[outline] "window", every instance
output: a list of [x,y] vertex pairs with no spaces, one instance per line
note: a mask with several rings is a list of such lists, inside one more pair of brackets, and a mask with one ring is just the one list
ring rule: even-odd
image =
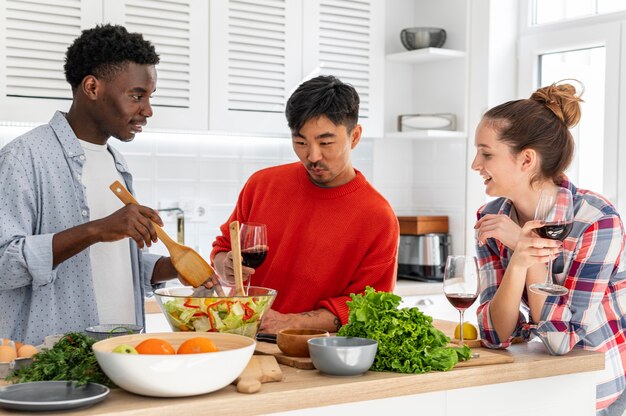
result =
[[[518,92],[520,97],[528,97],[536,88],[567,78],[579,79],[584,85],[581,123],[571,131],[577,144],[574,159],[567,173],[573,183],[582,188],[598,192],[614,203],[622,214],[626,214],[626,166],[620,166],[618,162],[626,157],[626,146],[619,143],[620,127],[626,129],[626,117],[620,109],[626,107],[626,88],[621,87],[624,83],[621,79],[622,56],[626,51],[626,37],[622,40],[622,20],[625,13],[616,13],[573,20],[565,24],[558,22],[536,26],[533,20],[535,16],[554,21],[558,19],[572,17],[575,9],[579,11],[588,6],[588,15],[597,14],[613,7],[603,0],[552,0],[548,2],[561,5],[561,14],[554,12],[549,19],[547,9],[540,9],[547,0],[528,0],[523,6],[536,5],[529,13],[521,13],[528,19],[520,26],[518,81]],[[614,6],[626,9],[626,2],[615,2]]]
[[608,13],[626,10],[626,3],[622,0],[534,0],[534,6],[532,12],[532,24],[535,25],[561,21],[564,20],[573,19]]
[[568,81],[573,85],[577,86],[578,93],[582,93],[582,97],[584,101],[581,105],[582,117],[579,124],[570,130],[576,143],[574,159],[567,173],[574,183],[581,188],[599,191],[603,189],[603,170],[597,168],[597,162],[603,160],[604,148],[604,131],[605,47],[591,48],[548,53],[539,56],[539,79],[538,86],[543,86],[565,79],[570,78],[580,81],[585,91],[580,91],[578,84],[573,81]]

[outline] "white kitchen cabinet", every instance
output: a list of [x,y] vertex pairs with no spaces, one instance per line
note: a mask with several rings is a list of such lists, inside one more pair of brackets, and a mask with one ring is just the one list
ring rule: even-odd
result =
[[384,5],[381,1],[317,0],[212,0],[210,14],[210,115],[209,122],[211,130],[274,135],[289,135],[284,113],[285,104],[292,92],[301,82],[321,74],[332,74],[355,87],[361,98],[360,121],[364,128],[364,135],[379,138],[382,134],[382,98],[384,55],[383,49]]
[[139,32],[154,44],[162,62],[157,66],[158,76],[157,91],[153,97],[154,115],[149,127],[181,129],[206,129],[208,125],[208,61],[206,56],[208,5],[203,1],[181,0],[160,1],[154,0],[66,0],[51,2],[44,0],[0,0],[0,13],[4,18],[4,24],[0,25],[0,111],[0,119],[21,122],[46,122],[55,110],[68,110],[71,103],[71,88],[65,80],[63,67],[66,49],[83,30],[104,22],[125,25],[130,32]]

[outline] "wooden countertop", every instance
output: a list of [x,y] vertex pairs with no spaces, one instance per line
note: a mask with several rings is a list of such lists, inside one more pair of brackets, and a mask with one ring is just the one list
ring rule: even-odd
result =
[[[260,392],[255,394],[242,394],[237,392],[235,386],[230,385],[219,391],[200,396],[162,399],[145,397],[132,394],[120,389],[114,389],[105,401],[82,411],[92,415],[143,415],[166,414],[197,414],[208,411],[213,414],[226,414],[249,415],[285,411],[313,407],[447,390],[599,370],[604,369],[604,354],[576,349],[564,356],[550,356],[541,342],[515,344],[501,354],[510,354],[514,359],[513,363],[457,368],[447,372],[434,372],[423,374],[402,374],[387,372],[368,372],[361,376],[347,377],[327,376],[315,370],[300,370],[282,365],[284,381],[263,384]],[[455,324],[447,321],[436,321],[436,326],[448,334],[453,331]],[[80,410],[67,414],[81,414]]]

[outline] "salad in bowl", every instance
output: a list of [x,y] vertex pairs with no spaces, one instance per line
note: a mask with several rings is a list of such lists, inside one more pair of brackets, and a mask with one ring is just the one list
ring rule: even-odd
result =
[[155,296],[160,307],[173,331],[219,332],[242,335],[254,338],[264,315],[270,308],[278,292],[273,289],[252,286],[248,288],[247,296],[235,296],[235,287],[223,286],[225,296],[219,296],[212,291],[196,289],[190,287],[168,288],[163,288],[155,290]]

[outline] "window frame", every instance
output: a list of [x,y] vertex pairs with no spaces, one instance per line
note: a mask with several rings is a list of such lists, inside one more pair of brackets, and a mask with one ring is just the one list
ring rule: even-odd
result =
[[626,130],[626,115],[620,115],[620,105],[626,103],[626,87],[620,79],[620,68],[626,68],[626,36],[623,32],[626,26],[623,20],[626,16],[626,12],[620,12],[558,22],[553,24],[530,26],[532,9],[530,0],[522,1],[519,44],[518,77],[518,93],[522,96],[528,96],[536,89],[539,76],[539,56],[544,54],[592,47],[605,46],[606,55],[604,139],[603,168],[603,189],[594,189],[615,204],[620,212],[626,213],[626,167],[619,165],[618,160],[626,158],[626,145],[619,146],[620,128]]

